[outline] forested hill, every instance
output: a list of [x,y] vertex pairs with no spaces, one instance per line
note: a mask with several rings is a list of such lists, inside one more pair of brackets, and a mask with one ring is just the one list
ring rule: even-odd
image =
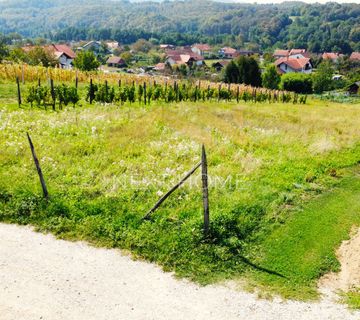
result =
[[128,1],[80,0],[76,1],[70,0],[6,0],[0,2],[0,32],[7,33],[17,32],[26,37],[36,37],[40,36],[56,40],[114,39],[124,43],[129,43],[141,38],[154,38],[162,42],[180,44],[203,41],[222,44],[227,43],[240,47],[246,46],[263,50],[274,47],[303,47],[315,52],[336,50],[348,53],[354,50],[360,50],[360,4],[345,4],[329,3],[322,5],[297,2],[287,2],[275,5],[271,4],[262,5],[214,2],[204,0],[152,2],[132,3]]

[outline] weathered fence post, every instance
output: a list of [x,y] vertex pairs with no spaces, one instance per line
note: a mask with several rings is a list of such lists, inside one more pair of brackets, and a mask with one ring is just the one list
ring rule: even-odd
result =
[[143,220],[148,219],[153,212],[157,210],[157,209],[170,195],[186,181],[201,165],[203,163],[199,162],[193,169],[189,171],[181,181],[174,186],[165,194],[159,199],[152,209],[148,211],[148,212],[143,218]]
[[239,86],[237,86],[236,99],[238,104],[239,100]]
[[89,94],[89,100],[90,104],[92,104],[93,98],[93,83],[92,79],[90,79],[90,83]]
[[78,89],[78,72],[76,69],[76,73],[75,84],[76,89]]
[[20,78],[16,77],[17,88],[18,98],[18,106],[20,107],[22,103],[21,99],[21,95],[20,84],[19,79]]
[[56,97],[54,88],[54,84],[53,79],[50,79],[51,90],[51,94],[53,102],[53,109],[55,112]]
[[202,184],[203,198],[204,218],[204,234],[208,236],[209,230],[209,205],[208,186],[208,182],[207,165],[207,161],[205,147],[206,146],[202,145],[202,158],[201,162],[202,170]]
[[144,87],[143,85],[144,91],[144,104],[146,105],[147,102],[146,97],[146,82],[144,82]]
[[218,102],[220,102],[221,88],[221,83],[218,88]]
[[37,158],[33,144],[31,139],[29,133],[27,133],[28,140],[30,145],[30,147],[35,165],[40,179],[41,187],[42,185],[43,194],[45,199],[48,199],[48,193],[44,178],[42,172],[39,162],[38,158]]

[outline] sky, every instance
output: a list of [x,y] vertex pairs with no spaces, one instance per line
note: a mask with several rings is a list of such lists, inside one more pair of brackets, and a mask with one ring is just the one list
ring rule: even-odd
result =
[[[256,0],[258,1],[252,0],[222,0],[225,2],[229,2],[248,3],[280,3],[285,1],[283,0]],[[334,1],[326,0],[300,0],[301,2],[312,3],[325,3],[329,2],[346,3],[353,3],[360,4],[360,0],[338,0]]]

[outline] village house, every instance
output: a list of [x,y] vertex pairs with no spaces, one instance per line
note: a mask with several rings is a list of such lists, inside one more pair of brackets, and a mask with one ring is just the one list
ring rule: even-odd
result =
[[220,49],[218,53],[220,57],[227,59],[231,59],[236,58],[239,54],[236,49],[229,47],[224,47]]
[[350,60],[355,61],[360,61],[360,52],[352,52],[352,54],[350,56]]
[[120,57],[115,56],[110,56],[106,62],[107,66],[110,67],[120,68],[125,67],[127,66],[126,62]]
[[99,52],[102,46],[101,42],[99,41],[90,41],[81,47],[77,49],[81,50],[85,50],[88,51]]
[[330,60],[334,63],[336,63],[337,62],[339,58],[343,57],[343,55],[338,53],[328,52],[324,52],[322,55],[322,59],[325,60]]
[[288,57],[290,52],[291,51],[287,50],[278,49],[274,51],[273,57],[277,59],[287,57]]
[[295,58],[310,58],[310,57],[309,53],[306,52],[306,49],[299,49],[283,50],[279,49],[274,51],[273,57],[277,59],[287,57],[292,59]]
[[170,44],[160,44],[160,46],[159,46],[161,50],[171,50],[169,49],[174,50],[175,48],[175,46]]
[[[76,55],[70,47],[66,45],[62,44],[53,44],[49,45],[45,45],[40,47],[47,51],[54,55],[54,56],[58,62],[58,67],[64,69],[71,69],[72,67],[73,60],[75,59]],[[27,46],[22,48],[23,51],[28,52],[35,48],[35,46]]]
[[313,67],[311,63],[310,58],[296,58],[282,57],[284,58],[280,58],[275,61],[275,65],[277,68],[278,72],[282,74],[287,73],[293,72],[300,73],[304,73],[308,74],[313,72],[312,71]]
[[224,68],[229,64],[229,60],[224,60],[222,61],[218,61],[212,64],[212,67],[218,72],[220,71]]
[[193,66],[194,64],[199,66],[204,64],[204,58],[201,56],[195,53],[190,49],[188,48],[183,48],[185,49],[177,50],[167,50],[166,53],[166,58],[165,63],[167,63],[171,65],[172,66],[185,64],[189,66]]
[[212,52],[212,48],[207,44],[194,44],[191,48],[192,52],[193,52],[198,55],[207,58],[209,58]]
[[360,81],[356,82],[355,82],[348,87],[348,93],[352,95],[355,95],[359,93],[360,83]]

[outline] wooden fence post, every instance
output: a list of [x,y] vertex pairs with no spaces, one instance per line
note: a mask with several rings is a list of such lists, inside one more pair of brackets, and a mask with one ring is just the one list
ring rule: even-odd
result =
[[146,82],[144,82],[144,87],[143,85],[144,91],[144,100],[145,106],[147,102],[146,97]]
[[17,88],[18,98],[18,106],[20,107],[22,103],[21,98],[21,92],[19,79],[20,78],[16,77]]
[[90,83],[89,94],[89,101],[91,105],[94,97],[93,96],[93,81],[94,80],[90,79]]
[[39,162],[38,158],[37,158],[33,144],[31,139],[29,133],[27,133],[28,140],[30,145],[30,147],[35,165],[40,179],[41,187],[42,185],[43,194],[45,199],[48,199],[48,193],[44,178],[42,172]]
[[148,211],[148,212],[143,218],[143,220],[148,219],[153,212],[157,210],[157,209],[170,195],[186,181],[201,165],[203,163],[199,162],[193,169],[189,171],[181,181],[174,186],[164,195],[159,199],[152,209]]
[[208,186],[208,182],[207,165],[207,161],[205,147],[206,146],[202,145],[202,158],[201,162],[202,170],[202,184],[203,198],[204,218],[204,234],[208,236],[209,230],[209,205]]
[[51,90],[51,94],[53,102],[53,109],[55,112],[56,107],[55,109],[56,101],[56,97],[54,88],[54,84],[53,79],[50,79]]

